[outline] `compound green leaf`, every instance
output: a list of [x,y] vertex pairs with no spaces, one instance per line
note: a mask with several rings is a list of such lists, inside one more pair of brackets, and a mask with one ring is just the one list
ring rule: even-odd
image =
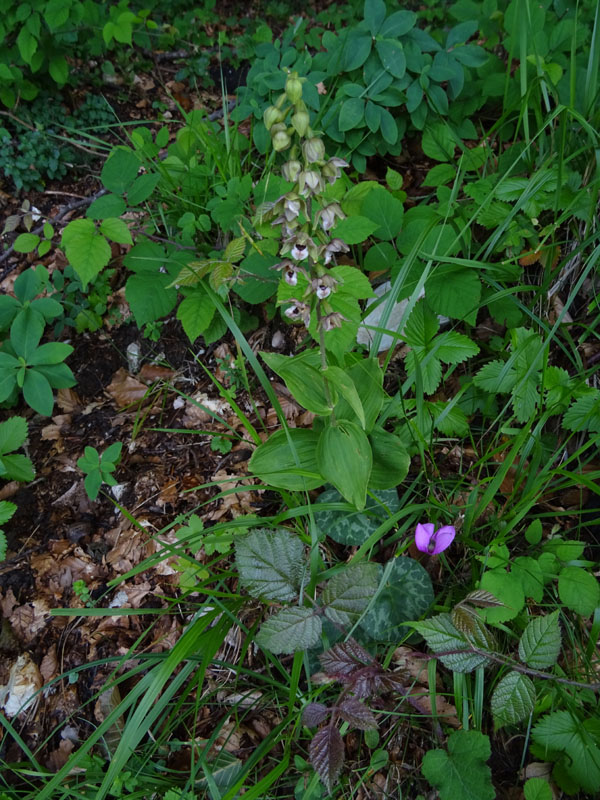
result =
[[32,369],[26,369],[23,387],[23,396],[28,405],[40,414],[44,416],[51,416],[54,405],[54,398],[51,386],[47,379],[39,371]]
[[35,470],[30,459],[23,455],[19,454],[12,454],[8,455],[0,456],[0,478],[26,482],[32,481],[35,476]]
[[0,455],[9,453],[21,447],[27,438],[28,432],[27,423],[23,417],[13,417],[1,423],[0,424]]
[[340,131],[345,132],[355,128],[360,127],[364,120],[365,106],[365,101],[360,98],[355,98],[351,97],[344,101],[340,108],[338,123]]
[[518,648],[520,659],[533,669],[541,669],[549,667],[556,663],[560,651],[561,637],[558,620],[559,610],[548,615],[535,617],[527,626],[521,637]]
[[535,687],[531,679],[525,675],[515,672],[510,672],[497,683],[491,699],[491,708],[496,730],[506,725],[518,723],[528,718],[533,710],[536,696]]
[[532,731],[533,741],[551,751],[564,751],[566,756],[561,763],[569,778],[585,791],[596,794],[600,785],[600,750],[597,739],[588,728],[590,720],[583,722],[570,712],[566,710],[547,714],[534,727]]
[[299,537],[284,529],[269,530],[265,529],[257,529],[240,538],[235,542],[236,564],[239,571],[241,583],[252,596],[267,600],[287,603],[297,598],[305,563],[304,545]]
[[491,754],[489,738],[478,731],[457,731],[451,734],[448,740],[448,751],[439,749],[431,750],[426,753],[422,763],[422,772],[431,785],[438,790],[441,800],[494,800],[496,793],[491,780],[491,771],[486,763]]
[[300,650],[304,650],[314,646],[320,638],[322,627],[321,620],[312,609],[303,607],[290,607],[282,610],[268,619],[261,627],[255,640],[258,645],[267,649],[276,654],[288,654]]
[[329,580],[321,596],[322,603],[326,608],[326,616],[335,623],[347,627],[351,625],[364,610],[377,590],[379,583],[379,570],[377,565],[373,563],[362,563],[348,566]]
[[435,160],[445,162],[453,160],[456,144],[454,137],[448,125],[442,122],[435,122],[428,125],[423,132],[422,141],[422,148],[424,153],[431,158]]
[[406,58],[402,43],[396,39],[387,38],[376,41],[375,46],[383,67],[395,77],[399,79],[403,78],[406,72]]

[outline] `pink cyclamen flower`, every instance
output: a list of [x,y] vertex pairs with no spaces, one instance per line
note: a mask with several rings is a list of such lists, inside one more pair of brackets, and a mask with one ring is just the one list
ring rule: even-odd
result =
[[439,554],[450,546],[455,537],[456,533],[454,526],[442,526],[436,531],[433,523],[417,524],[415,535],[415,543],[418,550],[431,555]]

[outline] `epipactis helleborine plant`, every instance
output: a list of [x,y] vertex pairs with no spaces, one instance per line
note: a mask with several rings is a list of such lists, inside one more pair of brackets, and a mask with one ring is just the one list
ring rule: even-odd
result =
[[455,537],[456,533],[454,526],[443,526],[436,530],[433,523],[417,524],[415,535],[415,543],[418,550],[431,555],[439,554],[450,546]]

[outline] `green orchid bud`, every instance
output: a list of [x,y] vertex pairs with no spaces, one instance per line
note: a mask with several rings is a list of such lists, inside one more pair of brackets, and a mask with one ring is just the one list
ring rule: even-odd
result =
[[309,126],[310,119],[307,111],[297,111],[291,118],[291,123],[294,128],[300,137],[304,136]]
[[303,142],[302,147],[303,155],[308,163],[312,163],[324,160],[325,154],[325,147],[321,139],[314,137]]
[[287,78],[285,86],[285,93],[289,101],[294,104],[298,103],[302,97],[302,83],[298,76],[297,72],[293,72]]
[[291,144],[291,138],[285,130],[278,130],[272,136],[272,144],[275,151],[280,152],[288,148]]
[[283,114],[279,109],[274,106],[269,106],[264,112],[263,117],[264,123],[267,130],[271,130],[272,126],[277,123],[281,123],[284,118]]
[[281,171],[283,176],[286,180],[291,182],[295,182],[302,168],[301,163],[297,160],[291,159],[282,166]]

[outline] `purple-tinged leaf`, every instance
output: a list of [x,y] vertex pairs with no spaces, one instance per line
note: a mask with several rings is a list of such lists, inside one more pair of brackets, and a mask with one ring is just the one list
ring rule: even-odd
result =
[[321,703],[311,702],[305,706],[302,712],[302,720],[303,724],[309,727],[315,727],[322,723],[332,711],[327,706]]
[[482,589],[471,592],[467,595],[461,603],[469,603],[477,607],[481,608],[500,607],[505,605],[500,601],[491,593]]
[[338,708],[339,713],[343,720],[347,722],[354,727],[362,730],[375,729],[377,725],[376,719],[373,713],[364,704],[354,697],[350,697],[342,701]]
[[373,665],[374,661],[373,657],[353,639],[351,638],[345,642],[336,644],[319,657],[324,671],[329,675],[341,678],[349,676],[358,669]]
[[310,745],[310,761],[319,777],[330,793],[331,792],[344,762],[344,744],[338,729],[334,727],[329,726],[316,733]]

